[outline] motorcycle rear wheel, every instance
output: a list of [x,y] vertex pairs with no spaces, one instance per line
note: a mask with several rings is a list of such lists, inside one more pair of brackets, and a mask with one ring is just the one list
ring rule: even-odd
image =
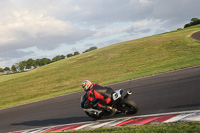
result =
[[138,107],[136,103],[135,102],[128,99],[123,99],[120,103],[118,107],[119,109],[120,110],[124,113],[129,115],[136,114],[138,111]]
[[96,115],[88,112],[86,111],[84,112],[90,117],[96,119],[96,120],[101,118],[101,116],[100,115]]

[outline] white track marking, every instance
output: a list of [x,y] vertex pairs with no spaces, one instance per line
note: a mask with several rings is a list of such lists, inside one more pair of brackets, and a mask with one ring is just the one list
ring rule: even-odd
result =
[[113,122],[114,121],[110,121],[108,122],[107,122],[99,124],[98,123],[94,126],[90,127],[91,129],[103,127],[103,126],[108,125],[108,124]]
[[118,122],[115,122],[111,124],[110,124],[107,126],[105,127],[112,127],[117,125],[118,124],[124,122],[122,121],[126,121],[132,118],[129,118],[131,117],[125,119],[119,120],[121,121],[115,120]]
[[165,121],[164,123],[172,122],[176,122],[181,120],[194,114],[193,112],[192,114],[190,113],[188,114],[181,114],[171,118]]
[[78,130],[86,128],[91,126],[95,124],[94,123],[90,123],[90,125],[88,122],[88,124],[80,126],[80,127],[74,129],[74,130]]
[[182,120],[180,121],[200,121],[200,112],[199,112],[195,113],[195,114],[185,118]]

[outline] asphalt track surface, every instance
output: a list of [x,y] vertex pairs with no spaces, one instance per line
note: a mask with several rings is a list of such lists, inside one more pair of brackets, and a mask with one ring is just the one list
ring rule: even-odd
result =
[[200,42],[200,31],[198,32],[197,32],[191,35],[193,36],[190,36],[194,39],[199,40]]
[[[132,90],[133,94],[130,98],[136,102],[139,107],[139,111],[136,115],[141,115],[162,113],[195,110],[200,109],[200,65],[195,67],[189,68],[161,74],[156,75],[123,82],[116,84],[109,85],[116,89],[123,88],[126,90]],[[56,125],[73,123],[93,120],[86,115],[80,107],[80,97],[85,92],[77,92],[75,93],[58,97],[29,104],[24,105],[6,109],[0,110],[0,133],[4,133],[6,132],[37,128],[38,127],[51,126]],[[117,115],[119,116],[107,117],[103,117],[103,119],[120,117],[124,117],[126,115]]]

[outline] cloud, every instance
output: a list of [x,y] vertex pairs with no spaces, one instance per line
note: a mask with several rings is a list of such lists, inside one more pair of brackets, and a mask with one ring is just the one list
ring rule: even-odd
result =
[[15,58],[19,58],[24,56],[29,55],[29,56],[33,54],[33,52],[27,52],[21,51],[11,50],[13,51],[5,52],[0,53],[0,62],[2,60],[6,60]]
[[148,22],[136,22],[132,24],[134,25],[133,26],[138,28],[142,28],[147,26],[148,24]]
[[[199,14],[200,8],[199,10],[200,1],[198,0],[167,0],[163,1],[157,0],[131,0],[119,1],[111,0],[104,2],[106,1],[99,1],[101,0],[94,1],[84,0],[86,1],[73,2],[73,5],[79,5],[79,10],[75,12],[73,16],[63,15],[63,20],[64,18],[72,20],[73,21],[79,22],[88,26],[94,25],[97,26],[102,25],[106,26],[113,23],[118,22],[128,22],[141,21],[145,19],[154,19],[164,21],[168,20],[167,21],[166,27],[172,29],[174,28],[173,25],[182,24],[182,25],[194,16],[199,16]],[[168,27],[169,25],[173,27]]]
[[[1,6],[2,7],[2,11],[1,15],[2,19],[0,22],[0,44],[1,48],[0,51],[4,50],[24,48],[35,46],[42,49],[52,49],[58,47],[59,43],[73,44],[79,41],[87,38],[91,36],[95,33],[90,27],[95,27],[95,30],[99,30],[98,28],[106,27],[114,23],[119,22],[119,23],[126,22],[137,22],[134,26],[143,26],[140,21],[153,19],[160,20],[167,23],[163,26],[171,29],[175,27],[172,24],[184,23],[186,20],[183,16],[191,17],[191,14],[195,14],[194,17],[198,16],[198,6],[200,2],[199,0],[184,0],[186,1],[178,0],[173,0],[173,2],[170,0],[160,2],[159,0],[137,0],[115,1],[114,0],[104,1],[96,0],[98,1],[87,1],[89,0],[81,1],[66,1],[62,0],[58,2],[54,0],[50,2],[46,0],[41,0],[40,2],[36,2],[32,0],[29,1],[20,0],[16,1],[9,1],[7,2],[1,1],[1,5],[6,5],[5,7]],[[124,28],[116,28],[111,29],[101,32],[97,32],[95,36],[101,36],[102,33],[111,34],[118,33],[126,29]],[[81,24],[84,28],[80,28]]]
[[122,34],[129,33],[129,34],[131,33],[133,35],[132,33],[134,33],[149,32],[150,30],[151,29],[147,27],[151,25],[155,22],[151,20],[144,20],[146,21],[139,22],[135,22],[131,24],[125,26],[114,28],[112,28],[105,30],[101,32],[96,32],[98,33],[94,34],[94,37],[98,38],[101,37],[105,37],[118,34]]
[[149,0],[139,0],[140,3],[148,3],[152,1]]
[[0,67],[11,66],[21,61],[25,60],[35,54],[32,52],[27,52],[12,50],[13,51],[5,52],[1,52],[0,55]]
[[0,55],[0,67],[11,66],[21,61],[26,60],[33,57],[31,56],[34,56],[34,52],[29,52],[31,51],[27,52],[16,50],[10,50],[12,51],[5,52],[1,52]]
[[[191,18],[195,17],[199,18],[200,7],[199,9],[200,1],[198,0],[167,0],[163,1],[157,0],[126,0],[122,1],[110,0],[97,0],[93,1],[89,0],[58,0],[42,0],[38,1],[32,0],[8,0],[4,1],[0,0],[0,6],[1,10],[0,15],[1,16],[0,23],[0,57],[2,62],[5,59],[10,59],[15,53],[18,58],[27,57],[36,56],[40,57],[45,53],[52,57],[57,51],[59,56],[60,50],[65,48],[66,50],[71,52],[73,48],[79,50],[86,50],[85,45],[90,44],[102,46],[106,46],[110,43],[115,43],[132,39],[172,30],[183,27],[187,23],[189,22]],[[26,49],[30,49],[27,52]]]
[[0,52],[12,50],[25,48],[35,46],[42,49],[52,49],[59,46],[55,45],[57,44],[64,43],[68,44],[72,44],[75,43],[80,40],[84,39],[92,35],[93,31],[86,29],[81,29],[73,25],[72,23],[55,19],[55,18],[50,16],[46,16],[42,14],[33,14],[28,11],[24,10],[26,11],[15,11],[11,12],[13,21],[5,23],[0,23],[0,48],[1,46]]

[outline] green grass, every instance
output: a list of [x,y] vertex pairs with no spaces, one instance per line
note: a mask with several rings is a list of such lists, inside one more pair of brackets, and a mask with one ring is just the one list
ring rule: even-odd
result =
[[200,122],[179,122],[175,123],[171,123],[155,125],[151,125],[133,126],[118,127],[106,128],[102,128],[91,130],[85,130],[71,131],[61,132],[64,133],[111,133],[109,132],[116,133],[200,133]]
[[82,54],[56,62],[27,72],[8,75],[0,75],[0,109],[44,99],[82,90],[81,86],[80,86],[83,80],[88,79],[94,82],[99,83],[104,85],[117,82],[140,77],[183,68],[191,66],[200,65],[200,41],[195,40],[190,37],[194,32],[200,31],[200,25],[199,25],[188,28],[143,38],[124,42],[112,45]]

